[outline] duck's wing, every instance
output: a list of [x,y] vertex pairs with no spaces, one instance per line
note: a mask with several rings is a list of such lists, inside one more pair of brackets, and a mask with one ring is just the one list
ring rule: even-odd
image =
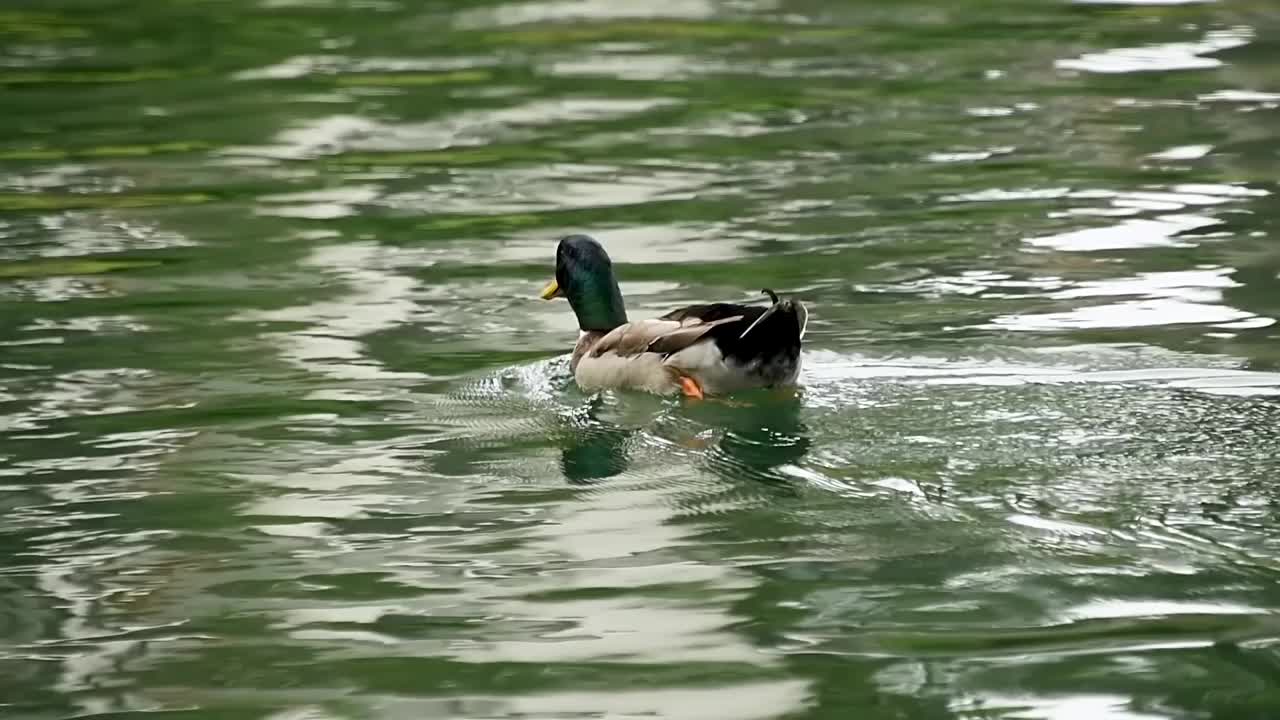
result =
[[771,358],[780,354],[788,356],[798,354],[803,337],[807,328],[808,314],[807,308],[797,300],[779,298],[769,291],[773,304],[767,307],[725,303],[687,306],[662,316],[664,320],[686,322],[695,321],[712,326],[711,338],[726,357],[745,362]]
[[693,315],[674,319],[670,314],[661,318],[654,318],[627,323],[609,332],[591,347],[591,355],[596,357],[609,352],[626,357],[648,352],[666,355],[680,351],[696,343],[715,328],[742,321],[743,317],[739,315],[707,319]]

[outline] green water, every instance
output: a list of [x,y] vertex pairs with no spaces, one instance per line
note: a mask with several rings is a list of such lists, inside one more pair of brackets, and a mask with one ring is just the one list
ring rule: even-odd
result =
[[[686,0],[477,2],[385,0],[12,0],[0,8],[0,715],[7,718],[669,718],[1262,719],[1280,717],[1280,326],[1280,109],[1280,11],[1263,0],[1192,2]],[[561,234],[591,232],[613,253],[633,317],[705,300],[758,300],[765,285],[802,298],[812,310],[800,393],[701,403],[578,392],[565,365],[577,329],[566,304],[537,301]]]

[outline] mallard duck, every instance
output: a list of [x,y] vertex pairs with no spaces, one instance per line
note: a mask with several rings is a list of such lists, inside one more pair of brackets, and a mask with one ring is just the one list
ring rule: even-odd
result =
[[540,294],[545,301],[565,296],[576,315],[581,332],[569,364],[579,387],[589,392],[605,389],[628,389],[660,394],[682,393],[692,398],[727,394],[745,389],[794,385],[801,367],[800,351],[809,313],[801,302],[781,299],[772,290],[762,290],[773,302],[767,307],[730,303],[697,304],[680,308],[657,318],[629,321],[610,258],[599,242],[585,235],[571,235],[560,239],[556,254],[555,277]]

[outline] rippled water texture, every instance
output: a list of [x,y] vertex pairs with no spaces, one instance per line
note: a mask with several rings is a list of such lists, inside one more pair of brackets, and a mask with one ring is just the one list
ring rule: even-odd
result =
[[[467,2],[390,0],[12,1],[0,9],[0,716],[338,719],[343,718],[941,718],[1035,720],[1280,717],[1280,459],[1280,261],[1276,170],[1280,167],[1280,13],[1273,2],[649,0]],[[578,392],[565,365],[577,329],[565,304],[537,301],[559,235],[589,231],[613,252],[633,317],[709,299],[756,301],[765,285],[803,298],[812,310],[801,391],[702,403]]]

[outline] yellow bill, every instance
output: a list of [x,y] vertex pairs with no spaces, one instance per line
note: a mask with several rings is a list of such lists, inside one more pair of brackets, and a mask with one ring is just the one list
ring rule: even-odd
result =
[[560,289],[557,281],[553,279],[548,285],[546,285],[540,294],[540,297],[545,300],[549,300],[561,296]]

